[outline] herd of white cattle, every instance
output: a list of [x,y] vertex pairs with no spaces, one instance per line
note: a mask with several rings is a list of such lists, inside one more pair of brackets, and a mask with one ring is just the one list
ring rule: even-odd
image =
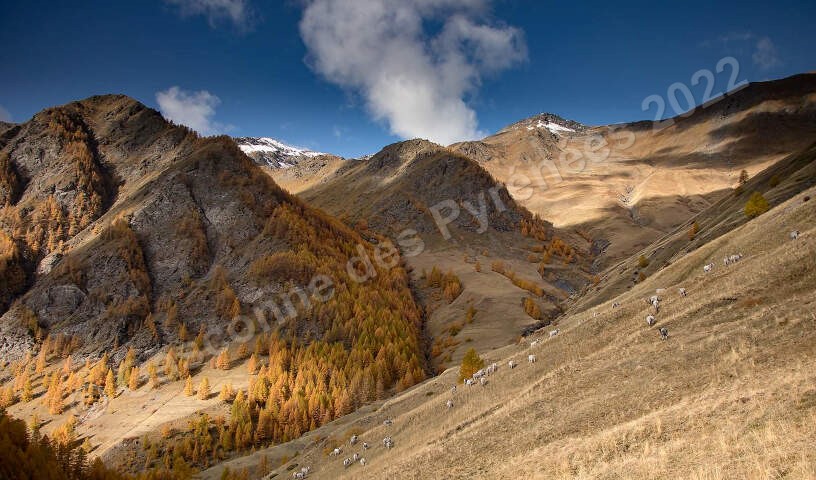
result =
[[[479,370],[464,380],[463,384],[468,387],[477,385],[486,386],[488,382],[487,377],[497,372],[499,368],[498,363],[492,363],[486,367]],[[666,294],[666,289],[661,288],[656,290],[656,294],[645,299],[651,310],[646,317],[646,322],[649,327],[656,326],[662,298],[661,294]],[[356,451],[352,456],[344,459],[343,464],[346,469],[356,463],[365,466],[368,460]],[[725,267],[739,262],[744,256],[740,253],[724,257],[723,262]],[[310,471],[309,467],[303,467],[300,471],[293,473],[293,479],[305,479]],[[382,446],[387,449],[391,449],[395,445],[391,436],[385,436],[382,441]],[[661,340],[667,340],[669,336],[668,328],[660,327],[658,331]],[[530,342],[529,347],[532,349],[544,343],[545,338],[539,338]],[[710,273],[716,265],[712,262],[703,266],[704,273]],[[528,363],[533,364],[537,362],[536,354],[530,353],[526,356]],[[358,435],[352,435],[348,441],[351,446],[357,445],[359,440]],[[551,339],[560,333],[559,328],[549,331],[546,338]],[[680,298],[684,298],[689,294],[685,288],[680,287],[677,291]],[[453,409],[455,404],[453,398],[449,398],[445,403],[446,409]],[[340,456],[343,452],[342,447],[338,447],[328,454],[334,456]],[[800,236],[800,232],[796,230],[789,233],[790,239],[795,240]],[[519,364],[511,358],[507,364],[509,369],[514,369]],[[393,425],[393,420],[387,419],[382,424],[387,427]],[[621,302],[615,301],[612,305],[613,310],[621,307]],[[457,392],[457,386],[455,385],[450,388],[451,397]],[[363,452],[370,448],[368,442],[362,442]],[[600,312],[593,312],[593,317],[599,316]]]
[[[727,267],[740,261],[744,256],[740,253],[729,255],[723,258],[723,265]],[[707,264],[703,266],[704,273],[709,273],[714,270],[715,264],[712,262]],[[794,230],[789,233],[789,238],[792,240],[797,240],[801,234],[799,230]]]
[[[344,468],[348,468],[356,463],[358,463],[364,467],[368,464],[367,459],[359,452],[354,452],[350,457],[346,457],[343,461]],[[363,453],[371,448],[367,442],[360,442],[359,436],[355,434],[349,438],[349,444],[352,448],[360,443]],[[389,450],[394,446],[394,442],[391,436],[385,436],[382,441],[382,446]],[[329,456],[339,456],[344,452],[343,447],[335,447],[329,454]],[[383,421],[383,425],[387,427],[393,425],[393,419],[387,419]],[[305,472],[303,477],[292,476],[295,478],[306,478],[305,475],[309,472]],[[453,406],[451,401],[449,408]]]
[[[657,321],[656,316],[659,312],[660,308],[660,300],[659,293],[663,293],[666,289],[657,289],[658,294],[652,296],[645,301],[652,306],[653,311],[646,316],[646,322],[649,327],[656,325]],[[736,263],[743,259],[743,253],[737,253],[723,257],[723,264],[725,268]],[[703,266],[704,273],[709,273],[715,269],[715,263],[711,262]],[[664,326],[658,329],[660,336],[663,340],[668,339],[668,331]],[[797,240],[801,234],[798,230],[790,231],[789,238],[792,240]],[[686,289],[681,287],[678,290],[680,297],[686,297],[687,293]],[[614,301],[612,308],[614,309],[619,307],[620,303]]]
[[[651,327],[656,325],[657,321],[656,315],[660,312],[660,305],[661,299],[660,294],[665,293],[666,289],[657,289],[656,293],[644,301],[651,306],[651,312],[646,317],[647,326]],[[661,340],[667,340],[669,336],[668,329],[664,327],[660,327],[658,330]],[[685,288],[678,288],[678,293],[680,297],[687,297],[687,292]],[[614,304],[612,308],[616,308]]]

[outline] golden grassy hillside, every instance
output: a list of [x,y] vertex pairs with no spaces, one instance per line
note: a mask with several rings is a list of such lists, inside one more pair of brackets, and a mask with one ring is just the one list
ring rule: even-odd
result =
[[[802,478],[816,477],[816,454],[810,446],[816,433],[816,319],[813,312],[816,286],[816,240],[812,220],[816,215],[816,203],[802,200],[815,192],[811,188],[752,221],[682,257],[617,299],[621,307],[613,309],[609,301],[591,310],[571,312],[559,321],[560,334],[551,339],[542,331],[543,345],[531,348],[525,343],[482,353],[487,362],[496,361],[501,367],[486,386],[462,387],[450,392],[458,374],[455,368],[390,400],[375,410],[330,425],[299,441],[297,457],[281,466],[281,474],[294,465],[310,465],[316,478]],[[362,448],[349,446],[346,440],[353,431],[373,447],[364,454],[369,464],[344,468],[341,460]],[[664,289],[656,326],[649,329],[644,320],[651,308],[643,301],[659,288]],[[252,467],[260,454],[278,462],[285,445],[258,453],[253,459],[233,462],[231,468]],[[738,252],[745,254],[740,262],[724,268],[721,257]],[[326,455],[335,444],[345,444],[345,454],[334,458]],[[387,451],[380,442],[387,434],[393,438],[395,447]],[[669,340],[660,340],[657,327],[668,328]],[[716,262],[713,273],[703,274],[703,264]],[[797,228],[802,234],[798,240],[789,240],[788,233]],[[201,478],[216,478],[221,469],[204,472]],[[524,361],[530,352],[538,357],[533,365]],[[510,371],[507,360],[514,359],[521,365]],[[679,297],[678,287],[687,288],[688,297]],[[450,397],[455,405],[448,411],[444,405]],[[381,423],[392,417],[392,426]]]
[[505,183],[517,202],[560,228],[586,231],[593,239],[608,244],[600,265],[605,268],[643,248],[674,229],[718,200],[723,192],[735,187],[743,168],[752,176],[787,156],[808,146],[816,134],[816,74],[803,74],[775,81],[755,83],[685,114],[658,129],[649,121],[586,128],[575,132],[552,133],[544,128],[527,127],[530,119],[511,126],[478,142],[465,142],[451,147],[473,157],[498,180]]

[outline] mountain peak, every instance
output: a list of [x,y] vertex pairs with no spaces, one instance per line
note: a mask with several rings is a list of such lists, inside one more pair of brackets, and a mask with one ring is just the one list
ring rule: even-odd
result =
[[502,133],[517,130],[525,129],[531,131],[541,129],[546,129],[556,135],[560,135],[564,133],[580,132],[586,129],[587,126],[575,121],[566,119],[558,115],[550,113],[542,112],[512,124],[502,129],[497,133]]
[[242,151],[259,163],[267,165],[273,168],[290,168],[304,159],[308,158],[312,158],[328,154],[286,144],[276,139],[268,137],[240,137],[234,139]]

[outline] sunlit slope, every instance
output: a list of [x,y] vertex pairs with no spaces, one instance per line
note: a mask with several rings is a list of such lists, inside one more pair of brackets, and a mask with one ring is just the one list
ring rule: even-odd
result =
[[[683,257],[618,298],[622,306],[613,310],[611,300],[592,310],[565,316],[558,326],[560,334],[531,349],[526,343],[483,353],[488,362],[497,361],[501,367],[485,387],[462,387],[450,394],[458,372],[454,368],[389,401],[378,410],[301,443],[298,457],[284,465],[312,466],[315,478],[765,478],[769,477],[814,478],[816,457],[809,446],[816,433],[816,319],[813,314],[816,277],[815,203],[802,201],[812,188]],[[347,445],[341,457],[327,457],[328,448],[344,442],[352,430],[374,447],[367,451]],[[656,326],[649,329],[644,320],[650,309],[644,299],[665,287]],[[343,458],[361,451],[369,464],[343,468]],[[738,251],[744,254],[742,261],[724,268],[718,259]],[[389,451],[380,444],[385,435],[393,437],[395,447]],[[702,266],[712,261],[717,264],[712,274],[704,274]],[[658,327],[668,328],[669,340],[661,341]],[[789,240],[788,233],[796,228],[802,232],[798,240]],[[521,363],[514,370],[506,368],[509,358]],[[689,296],[680,298],[677,288],[686,287]],[[531,352],[538,358],[535,364],[525,362]],[[455,407],[446,410],[444,403],[451,397]],[[381,424],[385,418],[394,418],[392,427]],[[276,449],[264,453],[276,458]]]

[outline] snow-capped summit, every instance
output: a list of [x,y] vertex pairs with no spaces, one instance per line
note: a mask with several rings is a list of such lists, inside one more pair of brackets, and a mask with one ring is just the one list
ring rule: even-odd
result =
[[578,122],[565,119],[557,115],[548,113],[541,113],[515,123],[504,128],[501,132],[523,129],[530,131],[541,129],[545,129],[555,135],[559,135],[579,132],[585,130],[586,126]]
[[317,157],[327,154],[285,144],[275,139],[266,137],[241,137],[234,139],[241,150],[257,162],[273,168],[290,168],[304,159]]

